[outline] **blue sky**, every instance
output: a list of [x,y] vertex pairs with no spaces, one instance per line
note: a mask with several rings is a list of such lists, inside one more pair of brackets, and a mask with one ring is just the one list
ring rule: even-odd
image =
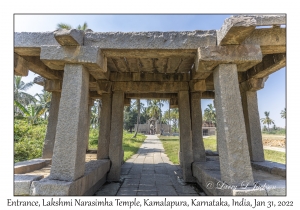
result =
[[[63,22],[69,24],[74,28],[87,21],[89,28],[96,32],[112,32],[121,31],[125,32],[144,31],[184,31],[203,30],[220,29],[225,19],[232,16],[228,14],[226,15],[14,15],[15,32],[37,32],[54,31],[59,23]],[[263,117],[265,111],[270,111],[270,117],[274,120],[276,125],[281,127],[285,127],[285,121],[280,116],[280,112],[286,107],[285,98],[285,76],[286,70],[284,68],[269,76],[264,89],[258,91],[258,100],[260,117]],[[27,92],[34,94],[43,90],[40,86],[36,85]],[[203,111],[212,100],[202,100],[202,109]],[[35,76],[32,72],[29,76],[23,79],[26,82],[32,81]],[[168,109],[165,105],[163,109]]]

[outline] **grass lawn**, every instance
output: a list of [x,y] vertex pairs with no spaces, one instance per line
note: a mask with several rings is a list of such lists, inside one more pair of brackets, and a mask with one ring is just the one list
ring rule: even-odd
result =
[[[179,144],[179,137],[173,136],[161,136],[160,139],[162,142],[166,153],[170,160],[171,161],[175,164],[179,164],[178,158]],[[275,151],[269,150],[264,150],[265,159],[269,161],[277,162],[285,164],[286,162],[286,154],[282,152]],[[211,136],[207,138],[204,138],[204,145],[206,150],[210,150],[215,151],[217,150],[216,145],[216,136]]]
[[[137,137],[136,138],[132,138],[132,137],[134,134],[135,133],[130,133],[126,131],[123,131],[123,143],[124,157],[124,161],[125,161],[130,158],[133,154],[136,154],[141,145],[144,141],[146,138],[146,136],[142,134],[138,133]],[[89,143],[89,149],[97,149],[98,143],[98,132],[96,129],[92,129],[90,130]]]

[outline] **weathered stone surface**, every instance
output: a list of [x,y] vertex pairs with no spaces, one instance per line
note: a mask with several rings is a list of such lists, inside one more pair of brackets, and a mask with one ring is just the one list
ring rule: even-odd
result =
[[179,91],[189,90],[189,86],[188,82],[114,82],[113,85],[113,91],[123,91],[127,93],[149,93],[153,92],[158,93],[176,93]]
[[170,104],[170,109],[174,108],[178,108],[178,98],[176,97],[171,97],[170,99],[170,103],[169,106]]
[[284,177],[286,177],[286,165],[284,164],[277,163],[275,162],[265,161],[263,162],[252,162],[252,167],[258,170],[262,170],[267,172],[270,173]]
[[240,84],[240,89],[241,93],[242,93],[249,91],[253,91],[251,92],[255,91],[254,92],[264,88],[264,85],[266,81],[269,78],[267,77],[263,78],[257,79],[256,78],[252,78],[248,80],[241,83]]
[[44,86],[44,90],[50,92],[61,92],[62,88],[62,81],[60,80],[45,80]]
[[264,28],[260,29],[257,29],[252,32],[244,41],[242,44],[249,45],[260,45],[261,50],[263,55],[268,54],[286,53],[286,28]]
[[262,62],[254,66],[247,71],[245,72],[240,72],[240,82],[245,81],[251,78],[264,78],[277,71],[284,67],[286,64],[286,54],[276,54],[272,55],[268,55],[264,56]]
[[78,46],[83,45],[84,30],[73,29],[69,30],[63,29],[60,30],[54,31],[54,36],[56,40],[60,45],[65,46]]
[[39,56],[23,56],[23,57],[28,63],[28,68],[33,72],[37,74],[38,74],[46,79],[53,80],[57,80],[55,79],[62,80],[63,78],[63,71],[59,70],[53,70],[48,67],[40,60]]
[[277,14],[279,15],[242,15],[245,17],[250,17],[255,19],[256,21],[256,26],[262,26],[279,25],[286,25],[286,15],[282,14]]
[[231,45],[233,44],[238,45],[254,30],[256,25],[256,21],[255,18],[251,17],[237,16],[232,16],[234,17],[226,18],[220,30],[217,30],[217,44],[220,45]]
[[86,33],[84,39],[85,45],[92,46],[98,46],[101,48],[112,49],[116,48],[117,49],[195,49],[198,47],[203,46],[216,45],[216,30],[203,31],[197,30],[198,31],[174,32],[115,32],[110,32]]
[[99,47],[83,46],[41,46],[41,51],[40,58],[49,68],[59,70],[64,70],[65,63],[82,64],[91,71],[96,72],[107,72],[107,59],[103,55]]
[[247,91],[243,93],[241,93],[242,99],[242,103],[246,130],[248,145],[250,156],[251,161],[264,161],[264,152],[263,147],[261,130],[260,123],[260,119],[258,110],[257,93],[256,91]]
[[110,137],[109,150],[109,157],[111,161],[111,168],[107,178],[110,181],[119,181],[121,172],[122,152],[123,124],[123,120],[124,98],[124,92],[120,91],[117,91],[113,93],[112,104],[111,127]]
[[126,72],[122,73],[118,72],[112,72],[111,71],[109,80],[112,81],[120,82],[139,81],[148,82],[152,81],[171,82],[182,82],[189,81],[190,79],[190,74],[188,73],[167,74],[155,73],[157,74],[149,73],[134,73]]
[[43,45],[59,45],[59,43],[55,40],[53,32],[15,32],[14,35],[14,52],[15,52],[22,56],[40,56],[40,47]]
[[22,57],[15,53],[14,54],[14,74],[18,76],[27,76],[28,74],[28,70],[29,70],[28,66],[28,62],[22,58]]
[[267,191],[267,195],[270,196],[286,196],[286,180],[265,180],[258,182],[259,186]]
[[60,102],[61,94],[60,92],[53,92],[52,95],[51,99],[51,103],[49,113],[48,121],[46,134],[44,142],[43,153],[42,157],[45,158],[52,158],[54,145],[55,141],[56,130],[58,119],[59,106]]
[[220,64],[228,64],[233,63],[237,64],[238,71],[245,71],[262,61],[262,54],[259,45],[230,45],[226,46],[214,46],[202,47],[198,48],[197,55],[195,62],[195,70],[198,72],[204,71],[204,72],[212,70]]
[[177,96],[177,94],[175,93],[126,93],[125,96],[125,98],[142,99],[165,99],[176,98]]
[[65,68],[63,84],[59,109],[58,121],[57,125],[53,157],[51,171],[49,178],[64,181],[74,181],[83,175],[85,164],[85,146],[86,138],[84,129],[88,129],[88,99],[89,95],[88,91],[89,77],[89,73],[82,65],[66,64]]
[[32,172],[32,171],[40,169],[50,164],[51,160],[49,159],[41,159],[37,158],[39,159],[34,159],[26,161],[22,161],[14,164],[14,174],[22,174]]
[[201,100],[201,92],[198,92],[194,93],[190,93],[191,101],[191,120],[192,124],[191,124],[192,134],[192,138],[193,158],[194,162],[199,161],[206,161],[206,158],[204,145],[202,133],[202,119]]
[[220,165],[222,180],[223,181],[230,185],[234,185],[239,184],[244,181],[248,181],[253,183],[253,178],[249,155],[247,140],[245,125],[240,96],[237,73],[237,68],[235,64],[220,64],[214,71],[214,78],[216,107],[217,125],[218,145],[219,149],[218,150],[220,158]]
[[130,98],[126,98],[126,97],[125,95],[124,102],[124,106],[130,106],[131,102],[131,99]]
[[111,123],[111,114],[112,104],[111,94],[103,94],[102,97],[102,103],[100,119],[100,126],[99,133],[98,142],[97,159],[108,159],[109,157],[109,145],[110,141]]
[[26,195],[30,195],[30,188],[33,181],[35,181],[39,180],[43,178],[43,176],[37,175],[27,175],[17,174],[19,175],[14,175],[14,194],[15,196]]
[[189,83],[191,93],[192,92],[202,92],[206,91],[206,87],[205,80],[191,80]]
[[183,172],[183,178],[185,182],[193,182],[194,180],[192,173],[193,151],[192,132],[190,112],[189,93],[188,91],[179,91],[178,96],[179,117],[180,129],[180,146],[182,154],[181,156]]
[[202,92],[202,99],[214,99],[215,95],[216,94],[212,91],[204,91],[206,92]]

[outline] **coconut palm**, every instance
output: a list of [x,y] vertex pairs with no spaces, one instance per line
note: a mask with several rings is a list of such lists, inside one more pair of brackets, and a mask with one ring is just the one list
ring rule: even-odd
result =
[[282,110],[280,114],[281,114],[281,118],[286,119],[286,108],[283,109],[285,110]]
[[[72,26],[68,24],[64,23],[60,23],[58,24],[57,25],[57,29],[65,29],[69,30],[72,29]],[[81,30],[87,30],[88,28],[88,26],[86,22],[83,22],[85,23],[81,26],[82,25],[78,25],[76,29]]]
[[29,123],[30,122],[32,124],[37,124],[37,122],[40,116],[44,114],[45,110],[46,109],[41,106],[38,106],[34,104],[29,104],[28,106],[24,106],[17,101],[14,101],[14,103],[21,111],[26,117]]
[[265,118],[262,118],[260,119],[263,124],[265,125],[265,123],[268,127],[268,131],[270,131],[269,126],[269,125],[274,124],[275,124],[273,120],[268,116],[270,116],[270,112],[265,111],[264,114],[265,114]]
[[216,113],[215,109],[212,104],[208,104],[208,108],[205,109],[204,112],[203,120],[207,122],[210,122],[216,125]]
[[48,113],[50,108],[51,102],[52,93],[50,92],[48,92],[44,90],[42,90],[42,93],[34,95],[39,99],[36,102],[38,106],[40,106],[44,109],[45,109],[44,115],[44,119],[47,119],[47,113]]

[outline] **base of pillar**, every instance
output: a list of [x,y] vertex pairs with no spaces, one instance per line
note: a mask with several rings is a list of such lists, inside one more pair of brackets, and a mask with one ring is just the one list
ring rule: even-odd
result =
[[105,183],[106,179],[107,172],[109,171],[110,164],[109,160],[97,160],[86,163],[85,168],[85,172],[84,176],[72,182],[53,180],[46,178],[39,181],[33,181],[31,185],[30,191],[30,195],[56,196],[77,195],[91,195],[96,192],[99,187]]
[[193,163],[193,175],[197,180],[198,185],[200,186],[207,195],[224,196],[268,196],[273,196],[277,195],[284,196],[286,195],[286,180],[284,177],[272,174],[265,171],[257,170],[253,168],[254,183],[246,184],[248,183],[242,183],[238,186],[230,186],[225,183],[221,180],[220,166],[219,161],[215,160],[213,161],[199,162]]

